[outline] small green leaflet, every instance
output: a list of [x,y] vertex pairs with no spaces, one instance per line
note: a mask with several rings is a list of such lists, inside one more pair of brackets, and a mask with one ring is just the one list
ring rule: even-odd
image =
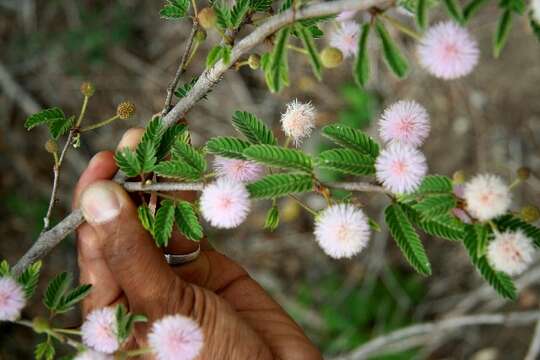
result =
[[206,64],[207,67],[210,67],[216,64],[221,58],[225,64],[229,64],[231,60],[232,51],[232,47],[229,45],[217,45],[211,49],[207,57]]
[[425,197],[412,207],[421,215],[421,219],[429,219],[441,215],[448,214],[451,209],[455,208],[457,204],[456,199],[452,194],[438,194]]
[[391,234],[407,260],[416,271],[424,275],[431,275],[431,267],[424,248],[418,235],[415,231],[405,212],[399,203],[395,203],[388,206],[385,210],[385,219]]
[[277,141],[270,129],[259,119],[254,115],[248,112],[236,111],[233,116],[232,123],[234,128],[248,139],[252,144],[261,144],[276,145]]
[[322,151],[316,159],[316,167],[333,170],[352,175],[370,175],[375,173],[374,160],[371,156],[365,155],[351,149],[331,149],[333,150]]
[[154,219],[152,215],[150,210],[147,205],[144,204],[138,207],[138,217],[144,229],[147,230],[154,238]]
[[165,130],[162,137],[158,147],[157,154],[156,152],[157,161],[160,161],[164,159],[170,151],[175,141],[182,138],[182,136],[187,129],[187,126],[183,124],[175,124]]
[[267,213],[264,226],[263,228],[266,230],[273,231],[278,227],[279,223],[279,211],[277,206],[274,201],[274,203],[272,207],[271,207]]
[[200,171],[194,168],[182,160],[171,160],[167,161],[163,161],[154,167],[154,172],[158,175],[163,177],[180,179],[193,181],[198,179],[202,176]]
[[166,19],[173,20],[179,19],[185,17],[189,9],[190,5],[190,0],[167,0],[160,12],[161,17]]
[[26,130],[30,130],[36,126],[43,124],[45,124],[48,128],[52,138],[56,140],[70,130],[74,123],[75,118],[73,116],[68,118],[67,119],[65,115],[61,109],[57,107],[54,107],[49,109],[45,109],[39,112],[28,117],[25,123]]
[[509,10],[517,14],[522,15],[523,15],[527,7],[525,0],[500,0],[498,4],[499,8],[506,10]]
[[34,351],[35,360],[53,360],[55,355],[55,349],[50,339],[47,339],[47,340],[36,345],[36,347]]
[[269,10],[270,10],[273,0],[251,0],[250,7],[251,7],[253,11],[260,12],[265,12]]
[[294,149],[289,149],[274,145],[253,145],[245,149],[243,153],[246,158],[270,166],[287,169],[293,169],[307,172],[311,172],[313,168],[313,162],[311,158],[301,151]]
[[140,175],[142,171],[139,161],[134,151],[128,148],[124,148],[116,151],[115,156],[115,161],[120,170],[128,177],[134,177]]
[[162,200],[159,208],[156,213],[154,225],[154,237],[157,247],[167,246],[169,240],[172,234],[173,226],[174,225],[175,205],[173,201],[169,200]]
[[322,130],[322,134],[336,143],[341,146],[355,150],[363,154],[371,156],[375,159],[379,153],[379,144],[369,136],[360,130],[343,125],[327,125]]
[[369,56],[368,47],[368,39],[371,27],[371,24],[367,23],[361,26],[361,34],[359,38],[358,49],[358,54],[355,61],[353,74],[356,82],[360,87],[364,87],[369,80],[370,72]]
[[6,260],[2,260],[0,263],[0,277],[5,276],[7,276],[11,274],[10,267],[7,261]]
[[512,14],[511,10],[505,10],[500,17],[498,23],[494,38],[493,45],[493,54],[495,58],[498,58],[507,41],[508,37],[512,24]]
[[157,151],[163,135],[165,131],[160,117],[154,117],[149,123],[146,128],[142,138],[136,149],[136,154],[142,173],[152,172],[157,161]]
[[460,7],[460,6],[456,0],[443,0],[444,3],[446,7],[448,14],[452,17],[454,21],[461,25],[464,25],[465,21],[464,15]]
[[295,29],[303,43],[304,47],[308,53],[309,60],[314,74],[319,81],[322,80],[322,64],[319,55],[312,32],[306,27],[300,24],[296,24]]
[[428,0],[417,0],[416,5],[416,22],[420,29],[425,30],[428,24]]
[[288,72],[287,45],[291,31],[291,27],[285,27],[278,32],[276,36],[276,42],[272,52],[269,56],[267,61],[262,62],[263,68],[265,72],[265,78],[268,86],[271,92],[278,92],[288,84]]
[[250,9],[250,0],[236,0],[234,5],[231,11],[230,24],[233,29],[238,29],[242,23],[246,15]]
[[172,158],[175,160],[181,160],[189,165],[193,168],[197,170],[202,175],[207,168],[207,164],[205,159],[203,155],[196,149],[192,146],[178,139],[173,145],[171,152]]
[[23,287],[27,299],[30,299],[33,295],[37,286],[42,265],[42,261],[37,261],[26,268],[17,280]]
[[313,186],[313,180],[311,176],[306,174],[275,174],[273,175],[269,175],[259,180],[247,185],[247,188],[252,198],[273,198],[287,195],[293,193],[299,193],[312,190]]
[[376,20],[376,28],[382,47],[384,58],[388,66],[396,76],[400,78],[404,78],[407,74],[409,67],[408,63],[405,57],[402,55],[400,50],[394,42],[387,30],[385,26],[380,20]]
[[476,12],[480,9],[482,5],[487,4],[489,0],[472,0],[464,7],[463,14],[465,21],[467,21],[471,19]]
[[214,10],[216,14],[217,20],[217,25],[219,29],[224,31],[224,30],[228,29],[231,25],[231,10],[221,1],[213,1],[212,3],[212,7]]
[[66,272],[63,272],[58,275],[49,283],[43,301],[46,307],[54,314],[64,313],[70,310],[79,302],[89,294],[91,287],[89,284],[84,284],[76,287],[68,291],[72,281],[72,275]]
[[175,211],[175,218],[177,226],[183,235],[190,240],[195,241],[200,241],[203,237],[203,230],[198,218],[191,204],[185,201],[180,201],[177,205]]
[[446,193],[452,193],[453,187],[451,179],[445,176],[437,175],[427,175],[423,180],[420,186],[416,192],[418,194],[425,194]]
[[133,329],[135,323],[140,322],[146,322],[149,320],[143,315],[138,315],[128,312],[126,308],[123,304],[119,304],[116,308],[115,314],[117,334],[118,343],[122,344],[130,335]]
[[209,153],[222,156],[227,158],[246,159],[242,152],[252,144],[248,142],[234,137],[216,137],[209,140],[206,145],[206,149]]

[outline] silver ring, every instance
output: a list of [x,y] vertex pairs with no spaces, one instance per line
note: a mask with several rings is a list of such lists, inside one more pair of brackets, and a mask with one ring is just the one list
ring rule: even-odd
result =
[[193,261],[196,260],[199,255],[201,250],[200,245],[199,245],[197,249],[194,251],[190,253],[184,254],[169,254],[165,253],[164,256],[168,264],[172,266],[177,266],[185,264]]

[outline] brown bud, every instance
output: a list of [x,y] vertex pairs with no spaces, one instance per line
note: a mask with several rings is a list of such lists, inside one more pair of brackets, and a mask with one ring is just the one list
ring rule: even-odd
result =
[[49,139],[45,144],[44,148],[45,148],[46,151],[52,154],[57,153],[59,149],[58,150],[58,146],[57,142],[51,139]]
[[255,70],[259,68],[260,66],[260,56],[257,54],[251,54],[248,59],[248,64],[251,69]]
[[83,82],[81,85],[80,90],[83,95],[87,97],[92,97],[95,92],[95,88],[93,84],[89,82]]
[[334,47],[325,47],[327,48],[323,49],[321,53],[320,52],[321,61],[324,67],[329,68],[334,68],[340,65],[343,61],[343,53],[338,49]]
[[454,173],[452,178],[454,184],[457,185],[463,184],[466,180],[465,172],[463,170],[459,170],[455,172]]
[[125,102],[120,103],[117,108],[117,116],[121,119],[127,119],[131,117],[135,112],[136,109],[134,104],[128,101],[123,101]]
[[530,223],[536,222],[540,217],[540,211],[536,206],[528,205],[529,206],[524,206],[520,211],[520,215],[523,220]]
[[530,168],[526,167],[520,167],[516,172],[518,178],[522,181],[526,181],[530,176]]
[[207,30],[212,28],[215,26],[217,19],[216,15],[213,9],[208,7],[206,7],[201,10],[198,14],[198,21],[201,27]]

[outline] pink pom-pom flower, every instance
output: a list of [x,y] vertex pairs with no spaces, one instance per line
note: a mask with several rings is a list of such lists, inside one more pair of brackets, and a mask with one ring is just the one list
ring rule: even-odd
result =
[[231,159],[219,156],[217,156],[214,161],[214,168],[218,177],[223,177],[240,182],[251,182],[260,179],[264,173],[264,167],[252,161],[237,159]]
[[533,259],[534,248],[532,244],[532,240],[527,237],[522,231],[511,232],[511,231],[495,234],[495,239],[489,243],[487,251],[487,256],[490,263],[496,270],[504,272],[510,275],[517,275],[523,272],[532,263]]
[[511,195],[509,187],[505,183],[499,176],[488,174],[478,175],[465,184],[464,195],[467,211],[474,217],[481,221],[486,221],[504,214],[509,209],[511,202]]
[[333,205],[321,212],[317,219],[314,232],[316,240],[323,250],[332,258],[348,258],[358,253],[367,246],[370,236],[370,229],[367,218],[362,210],[350,204]]
[[428,29],[418,45],[417,52],[420,64],[429,72],[436,77],[448,80],[466,76],[471,72],[477,64],[479,59],[479,51],[477,43],[472,37],[467,30],[450,21],[439,23]]
[[242,183],[226,178],[219,178],[219,179],[205,187],[200,198],[200,208],[203,216],[213,227],[228,229],[237,227],[245,220],[250,210],[251,205],[249,197],[249,193],[246,188]]
[[18,319],[26,303],[25,293],[21,285],[10,276],[0,277],[0,321],[14,321]]
[[315,122],[317,111],[311,103],[302,103],[295,99],[295,100],[287,104],[285,113],[282,114],[281,121],[282,128],[285,134],[291,138],[292,138],[296,145],[300,144],[302,140],[308,137],[311,133],[315,126]]
[[394,193],[410,193],[416,190],[421,183],[427,172],[427,165],[425,156],[418,150],[410,146],[399,144],[391,144],[380,153],[376,161],[376,176],[386,189]]
[[429,116],[425,108],[415,101],[406,101],[402,100],[390,105],[383,113],[379,121],[379,132],[382,139],[386,142],[398,143],[415,147],[420,147],[428,135],[430,130],[430,123]]
[[357,12],[356,10],[347,10],[340,13],[336,16],[336,21],[341,22],[351,20],[356,16]]
[[196,322],[189,318],[181,315],[174,315],[172,316],[167,316],[155,322],[148,337],[149,344],[158,360],[191,360],[196,358],[200,353],[204,343],[204,339],[202,331]]
[[119,348],[119,344],[117,336],[117,327],[115,314],[115,310],[111,307],[107,307],[94,310],[88,314],[81,328],[83,344],[99,352],[110,354],[115,352]]
[[74,359],[75,360],[113,360],[113,356],[99,352],[89,349],[87,349],[82,352],[78,353]]
[[333,31],[330,35],[330,45],[340,50],[345,58],[356,55],[358,51],[358,43],[360,28],[359,24],[353,21],[345,21],[340,23],[337,29]]

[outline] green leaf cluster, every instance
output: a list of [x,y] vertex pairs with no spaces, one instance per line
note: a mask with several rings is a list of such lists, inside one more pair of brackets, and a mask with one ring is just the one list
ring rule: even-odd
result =
[[56,140],[61,136],[67,133],[71,128],[74,124],[75,119],[73,116],[67,117],[61,109],[57,107],[52,107],[54,108],[45,109],[27,118],[24,125],[27,130],[30,130],[39,125],[46,125],[48,128],[52,138]]
[[300,193],[312,190],[314,185],[312,176],[305,174],[300,174],[288,173],[286,174],[274,174],[266,176],[261,179],[247,185],[247,188],[252,198],[257,199],[269,199],[288,195],[292,193]]
[[167,0],[160,11],[161,17],[166,19],[173,20],[177,20],[185,17],[189,11],[190,5],[190,0]]
[[74,308],[74,306],[86,297],[90,292],[92,285],[88,284],[79,285],[74,288],[70,289],[73,277],[70,273],[62,272],[49,282],[43,301],[44,305],[50,310],[52,315],[64,313]]
[[149,320],[143,315],[129,313],[126,308],[122,303],[116,306],[115,314],[116,328],[117,333],[116,334],[118,341],[121,345],[129,337],[132,332],[135,323],[140,322],[146,322]]

